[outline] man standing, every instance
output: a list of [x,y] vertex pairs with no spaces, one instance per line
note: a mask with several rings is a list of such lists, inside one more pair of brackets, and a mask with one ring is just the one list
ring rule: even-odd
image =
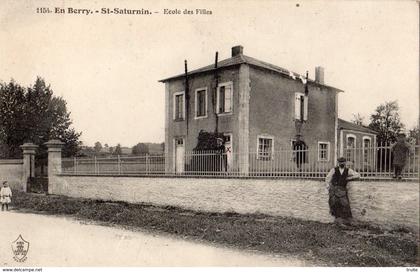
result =
[[338,160],[338,166],[331,169],[327,175],[325,181],[326,181],[329,194],[329,201],[330,213],[336,218],[335,222],[340,224],[343,223],[349,223],[352,218],[352,215],[346,186],[348,181],[353,180],[360,178],[360,174],[355,171],[351,169],[346,167],[346,159],[341,156]]
[[395,178],[402,179],[402,171],[406,163],[410,151],[410,147],[405,138],[406,135],[404,133],[400,133],[397,137],[397,142],[391,147],[391,151],[393,155],[394,179]]

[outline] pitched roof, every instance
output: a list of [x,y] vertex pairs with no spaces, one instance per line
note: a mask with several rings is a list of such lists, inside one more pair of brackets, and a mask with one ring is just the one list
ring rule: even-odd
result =
[[[299,74],[286,69],[263,61],[241,54],[240,54],[233,57],[219,61],[218,64],[218,69],[229,67],[242,64],[246,64],[275,72],[294,79],[295,80],[299,80],[300,77],[304,78],[305,76]],[[210,71],[214,71],[214,63],[188,72],[188,75],[193,75],[201,73],[209,72]],[[336,88],[325,84],[321,84],[310,79],[308,79],[309,82],[316,85],[324,86],[337,91],[342,92],[342,90]],[[184,74],[181,74],[160,80],[158,82],[164,82],[186,76]]]
[[342,119],[338,118],[338,128],[340,129],[344,129],[357,131],[362,132],[374,134],[375,134],[376,136],[377,132],[367,127],[359,125],[346,121]]

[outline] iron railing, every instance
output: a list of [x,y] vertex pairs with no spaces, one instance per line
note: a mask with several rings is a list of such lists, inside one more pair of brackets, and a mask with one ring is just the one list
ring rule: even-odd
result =
[[[281,150],[273,152],[267,150],[259,152],[252,152],[244,154],[231,152],[209,151],[182,152],[171,156],[159,155],[99,157],[89,158],[63,158],[62,163],[62,173],[76,175],[115,175],[176,176],[223,177],[290,177],[313,178],[323,178],[331,168],[335,165],[333,152],[330,148],[325,150],[311,149],[305,150]],[[352,148],[345,148],[339,153],[346,158],[350,167],[360,173],[363,179],[389,178],[393,176],[393,169],[392,164],[393,156],[390,146],[380,146],[378,147]],[[403,171],[403,178],[419,179],[420,165],[419,146],[412,146],[407,158],[406,165]]]

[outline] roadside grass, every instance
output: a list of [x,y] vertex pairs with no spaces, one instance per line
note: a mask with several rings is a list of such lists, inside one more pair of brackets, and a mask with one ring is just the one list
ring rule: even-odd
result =
[[317,263],[326,263],[330,266],[418,266],[419,240],[418,234],[413,233],[406,229],[386,230],[366,224],[362,224],[344,229],[333,224],[329,224],[284,217],[277,217],[260,214],[239,214],[231,212],[222,213],[200,212],[169,206],[156,206],[148,204],[131,204],[123,202],[115,202],[74,198],[63,196],[30,194],[19,192],[14,192],[13,207],[17,210],[26,210],[58,215],[70,215],[79,219],[90,220],[102,223],[133,227],[181,236],[183,238],[205,241],[243,249],[253,250],[275,254],[292,254]]

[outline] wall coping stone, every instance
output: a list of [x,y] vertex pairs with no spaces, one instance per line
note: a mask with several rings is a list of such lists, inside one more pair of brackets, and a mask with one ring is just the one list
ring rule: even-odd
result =
[[[325,182],[324,178],[307,178],[285,177],[208,177],[210,176],[203,177],[195,176],[159,175],[152,176],[148,175],[136,174],[123,174],[119,175],[107,174],[79,174],[65,173],[56,174],[57,176],[82,177],[111,177],[115,178],[124,177],[129,177],[133,178],[137,177],[154,179],[152,178],[184,179],[219,179],[223,180],[225,179],[248,180],[271,180],[288,181],[292,180],[299,181],[308,181]],[[409,183],[420,183],[420,181],[415,179],[404,179],[400,180],[390,179],[377,179],[365,179],[359,180],[349,181],[349,183],[358,182],[386,182]]]
[[36,145],[32,143],[25,143],[22,145],[20,145],[20,147],[23,151],[24,158],[27,155],[35,155],[38,148],[38,145]]
[[21,159],[0,159],[0,164],[11,164],[9,165],[16,164],[23,164],[23,160]]
[[45,143],[44,145],[47,146],[48,149],[55,148],[59,148],[61,149],[64,144],[64,143],[59,140],[55,139],[54,139],[52,140],[51,140]]

